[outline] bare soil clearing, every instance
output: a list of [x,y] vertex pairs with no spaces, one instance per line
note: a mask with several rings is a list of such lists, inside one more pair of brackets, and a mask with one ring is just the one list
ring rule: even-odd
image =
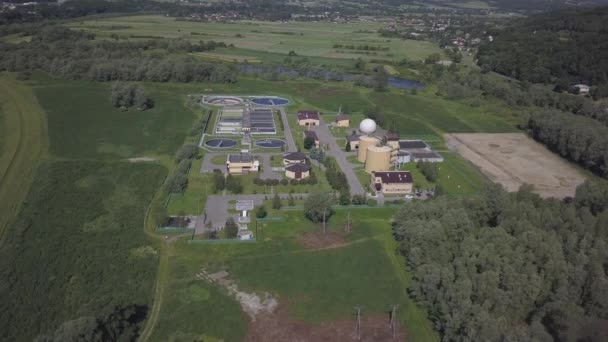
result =
[[522,133],[498,133],[494,134],[478,133],[471,134],[447,134],[446,138],[449,149],[454,151],[477,166],[489,179],[504,186],[507,191],[517,191],[522,184],[533,184],[536,193],[543,197],[564,198],[575,194],[576,187],[585,181],[585,177],[578,169],[527,136]]
[[346,245],[344,238],[345,234],[344,233],[332,232],[323,233],[322,228],[318,228],[320,229],[310,232],[306,232],[299,235],[297,240],[304,248],[317,250],[320,249],[325,249],[338,248]]
[[246,341],[251,342],[282,341],[300,342],[309,341],[313,342],[322,341],[342,342],[353,341],[372,341],[376,342],[389,341],[406,341],[406,332],[398,326],[394,336],[389,324],[390,320],[389,314],[367,316],[362,313],[361,322],[361,338],[358,340],[356,329],[356,318],[354,313],[352,319],[337,320],[324,322],[317,324],[291,318],[287,307],[281,304],[278,309],[271,313],[259,315],[255,321],[251,323]]

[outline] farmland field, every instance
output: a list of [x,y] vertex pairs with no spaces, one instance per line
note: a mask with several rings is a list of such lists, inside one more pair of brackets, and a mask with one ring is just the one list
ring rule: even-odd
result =
[[[441,49],[433,43],[413,40],[389,39],[381,37],[375,32],[383,27],[381,23],[363,22],[336,24],[324,22],[309,23],[303,22],[292,22],[286,23],[274,22],[241,21],[234,23],[214,23],[177,21],[173,18],[161,16],[132,16],[102,19],[86,20],[68,24],[74,28],[81,28],[98,34],[102,37],[109,37],[113,34],[126,38],[151,37],[182,38],[192,40],[213,40],[231,44],[240,49],[285,54],[292,50],[302,56],[342,59],[357,59],[355,58],[398,60],[406,57],[410,59],[419,60],[433,53],[442,53]],[[347,45],[371,45],[389,49],[386,51],[373,51],[377,54],[361,54],[352,49],[332,48],[336,43]]]

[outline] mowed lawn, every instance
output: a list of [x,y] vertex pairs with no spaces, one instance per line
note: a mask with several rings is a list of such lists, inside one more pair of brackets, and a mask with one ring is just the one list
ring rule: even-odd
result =
[[[176,336],[198,336],[205,334],[230,341],[242,339],[247,330],[247,318],[234,308],[235,300],[228,297],[225,290],[194,277],[202,269],[212,272],[226,270],[242,291],[253,292],[262,295],[267,292],[275,296],[282,305],[286,305],[293,318],[315,323],[352,317],[353,306],[362,305],[368,315],[385,313],[390,304],[400,304],[400,319],[409,336],[415,341],[432,341],[437,339],[431,325],[423,311],[416,307],[404,290],[409,284],[409,276],[395,250],[396,245],[392,239],[389,222],[396,209],[392,208],[351,209],[351,216],[354,223],[353,232],[346,237],[344,247],[327,250],[311,250],[303,248],[297,241],[298,234],[321,229],[305,219],[302,210],[271,211],[272,215],[285,217],[285,221],[259,223],[257,243],[213,245],[188,244],[185,240],[178,242],[171,252],[172,260],[168,286],[154,340],[166,340]],[[339,209],[329,224],[330,231],[342,232],[346,221],[347,210]],[[228,311],[232,314],[221,320],[215,313]]]
[[[383,24],[368,22],[354,22],[342,24],[335,24],[327,22],[276,22],[242,21],[231,23],[175,21],[175,18],[155,15],[146,15],[87,20],[68,23],[70,27],[87,30],[108,38],[113,34],[126,38],[142,39],[148,37],[182,38],[192,40],[211,40],[233,44],[236,48],[253,51],[261,51],[282,54],[294,51],[301,56],[319,57],[341,59],[354,59],[358,58],[369,59],[399,60],[405,58],[420,60],[433,53],[443,53],[436,44],[430,42],[381,37],[376,30],[383,28]],[[355,49],[333,48],[334,44],[353,45],[370,45],[388,49],[388,51],[375,51],[376,54],[358,54]],[[252,55],[248,52],[244,51],[243,56]]]

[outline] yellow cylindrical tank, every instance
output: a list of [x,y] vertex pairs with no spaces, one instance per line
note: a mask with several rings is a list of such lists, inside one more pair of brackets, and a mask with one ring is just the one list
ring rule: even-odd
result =
[[386,171],[390,169],[391,156],[392,148],[389,146],[368,146],[367,151],[365,165],[365,172],[370,173],[377,171]]
[[358,160],[364,164],[366,160],[367,148],[371,146],[375,146],[381,141],[377,138],[372,136],[364,135],[359,138]]

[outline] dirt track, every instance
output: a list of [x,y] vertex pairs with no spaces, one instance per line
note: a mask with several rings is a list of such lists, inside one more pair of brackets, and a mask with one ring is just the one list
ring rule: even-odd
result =
[[585,180],[584,176],[578,169],[522,133],[502,133],[494,134],[476,133],[474,134],[447,134],[446,138],[448,147],[478,167],[491,180],[504,186],[507,191],[516,191],[524,183],[533,185],[536,193],[543,197],[563,198],[569,196],[574,196],[576,187]]

